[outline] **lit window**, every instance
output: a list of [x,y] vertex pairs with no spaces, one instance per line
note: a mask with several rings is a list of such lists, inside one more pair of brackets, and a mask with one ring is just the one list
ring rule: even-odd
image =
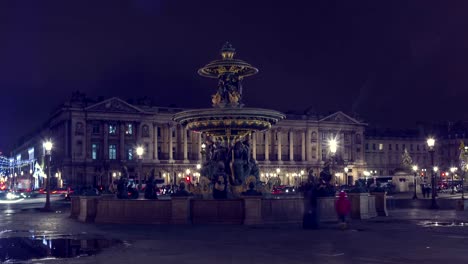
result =
[[111,144],[110,146],[109,144],[109,159],[112,160],[116,160],[117,156],[116,153],[117,155],[117,149],[115,144]]
[[98,155],[99,145],[95,143],[93,144],[92,145],[92,158],[93,160],[97,160],[98,159]]
[[117,126],[115,124],[111,124],[110,126],[109,124],[109,134],[114,135],[115,135],[117,130]]
[[133,124],[128,124],[126,125],[125,134],[128,135],[132,135],[133,133]]
[[127,159],[129,160],[133,160],[133,149],[131,148],[127,148]]
[[383,145],[381,142],[379,145],[379,150],[382,151],[383,149]]

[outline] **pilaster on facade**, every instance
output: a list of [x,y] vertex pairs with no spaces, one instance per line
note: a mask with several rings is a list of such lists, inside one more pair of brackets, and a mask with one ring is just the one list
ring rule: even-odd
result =
[[256,134],[255,132],[250,135],[252,144],[251,143],[252,147],[252,155],[253,159],[257,160],[257,132]]
[[270,154],[270,138],[271,132],[267,131],[265,131],[264,133],[263,131],[265,138],[265,158],[264,162],[266,163],[270,163],[269,152]]
[[277,160],[278,164],[282,164],[283,163],[282,158],[282,131],[280,127],[278,127],[275,132],[276,132],[276,136],[277,150]]
[[288,132],[289,136],[289,162],[294,163],[294,130],[290,129]]
[[188,154],[188,144],[187,131],[185,127],[183,127],[181,128],[183,135],[183,163],[189,163]]
[[173,150],[173,138],[174,124],[172,123],[168,123],[166,126],[166,128],[168,132],[167,134],[168,138],[168,151],[169,157],[168,162],[170,163],[174,163]]

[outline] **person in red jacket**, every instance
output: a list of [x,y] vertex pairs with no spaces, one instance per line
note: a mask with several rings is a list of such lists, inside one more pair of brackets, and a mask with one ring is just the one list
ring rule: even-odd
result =
[[337,201],[336,200],[335,208],[338,216],[341,221],[341,224],[343,228],[346,228],[346,224],[345,219],[346,221],[346,216],[349,215],[349,214],[351,210],[351,204],[345,192],[343,191],[342,190],[339,194],[339,197]]

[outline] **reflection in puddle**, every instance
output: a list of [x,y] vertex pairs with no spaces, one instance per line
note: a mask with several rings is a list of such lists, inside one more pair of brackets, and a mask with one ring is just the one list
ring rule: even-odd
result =
[[423,222],[419,224],[425,227],[468,227],[468,223],[460,222]]
[[54,258],[71,258],[81,256],[87,256],[94,255],[100,252],[101,250],[115,245],[122,244],[122,242],[117,240],[93,239],[76,239],[60,238],[50,239],[45,237],[22,237],[0,238],[0,262],[11,261],[24,261],[33,259]]

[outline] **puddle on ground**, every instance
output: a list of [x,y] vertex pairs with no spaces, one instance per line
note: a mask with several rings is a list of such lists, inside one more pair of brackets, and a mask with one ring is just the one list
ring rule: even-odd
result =
[[32,237],[18,237],[0,238],[0,263],[9,262],[24,261],[51,258],[55,258],[59,259],[91,256],[100,253],[102,249],[108,248],[113,246],[122,244],[123,242],[118,240],[92,239],[55,238],[40,237],[30,236]]
[[419,224],[422,226],[427,227],[468,227],[468,223],[462,222],[429,222],[426,221]]

